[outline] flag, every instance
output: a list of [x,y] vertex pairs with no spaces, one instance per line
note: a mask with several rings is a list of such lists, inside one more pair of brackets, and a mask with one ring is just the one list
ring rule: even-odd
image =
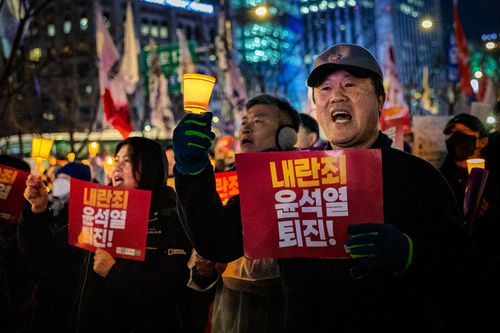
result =
[[134,22],[131,2],[129,1],[127,5],[126,18],[124,28],[124,47],[120,71],[124,81],[126,92],[131,95],[135,91],[137,83],[139,80],[139,72],[138,59],[139,49],[138,42],[135,36]]
[[437,115],[437,110],[436,106],[432,102],[430,96],[429,75],[427,66],[424,66],[423,70],[422,85],[422,95],[420,103],[421,104],[421,108],[430,112],[435,115],[436,113]]
[[247,99],[246,85],[243,77],[238,67],[232,54],[232,49],[230,48],[229,41],[231,38],[229,30],[226,26],[226,11],[222,7],[219,13],[218,32],[216,39],[216,53],[218,61],[218,66],[223,75],[222,76],[224,83],[225,92],[234,112],[234,121],[235,129],[239,130],[245,110],[245,106]]
[[178,73],[179,81],[182,81],[183,75],[186,73],[195,73],[196,69],[194,63],[193,65],[191,54],[188,47],[187,41],[181,28],[177,28],[176,33],[178,38],[179,48],[179,64]]
[[[402,140],[393,140],[392,146],[399,149],[402,149],[402,141],[403,133],[410,131],[410,119],[408,106],[404,102],[403,91],[399,77],[392,40],[392,38],[388,38],[387,42],[386,51],[384,62],[384,86],[386,93],[386,98],[379,120],[379,128],[386,134],[394,138],[399,138]],[[398,126],[394,126],[395,122],[399,124]]]
[[471,99],[474,95],[472,88],[470,84],[470,71],[468,65],[470,55],[467,43],[464,32],[462,28],[461,22],[459,16],[458,9],[457,0],[453,0],[453,12],[454,20],[455,36],[458,53],[458,66],[460,78],[460,82],[461,90]]
[[149,100],[151,111],[151,124],[162,132],[166,133],[167,137],[172,137],[174,126],[175,128],[174,116],[171,109],[171,102],[168,93],[168,83],[164,75],[161,70],[157,52],[157,47],[153,40],[150,44],[151,48],[150,59],[151,59],[149,79]]
[[120,132],[123,138],[127,138],[132,129],[130,122],[129,112],[123,79],[118,69],[120,60],[118,52],[108,31],[104,24],[104,20],[98,5],[96,8],[96,46],[99,63],[99,78],[100,88],[105,116],[108,123]]
[[389,39],[387,45],[385,58],[384,63],[384,85],[386,92],[386,99],[384,107],[388,108],[403,105],[405,105],[403,95],[403,91],[399,77],[398,71],[396,63],[394,51],[391,39]]

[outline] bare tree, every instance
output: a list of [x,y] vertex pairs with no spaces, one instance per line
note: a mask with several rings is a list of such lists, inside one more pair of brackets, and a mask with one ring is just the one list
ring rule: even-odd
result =
[[[23,36],[32,18],[39,14],[41,10],[49,4],[53,0],[20,0],[17,16],[19,18],[19,22],[15,36],[12,45],[11,51],[9,55],[2,54],[2,58],[0,64],[0,120],[3,118],[7,109],[8,105],[13,97],[11,84],[12,80],[12,75],[16,66],[17,57]],[[8,4],[3,0],[0,3],[0,8]]]
[[[29,59],[29,48],[18,45],[16,51],[12,50],[17,56],[8,70],[11,74],[6,75],[6,66],[2,67],[2,76],[8,77],[1,88],[1,107],[0,120],[8,126],[2,126],[0,134],[29,133],[54,132],[68,132],[70,136],[69,149],[77,154],[86,147],[87,138],[80,146],[76,146],[73,134],[77,131],[84,131],[90,134],[96,119],[100,100],[99,86],[97,80],[97,69],[91,65],[96,63],[96,57],[95,48],[91,41],[83,44],[81,40],[77,40],[58,48],[55,42],[46,46],[40,59]],[[44,38],[35,34],[30,34],[26,41],[25,45],[37,45],[37,38]],[[34,25],[45,26],[44,17],[34,19]],[[87,112],[83,117],[81,112],[82,106]],[[85,64],[88,68],[80,69],[81,64]],[[83,94],[88,97],[84,102],[82,98]],[[45,6],[51,1],[44,1]]]

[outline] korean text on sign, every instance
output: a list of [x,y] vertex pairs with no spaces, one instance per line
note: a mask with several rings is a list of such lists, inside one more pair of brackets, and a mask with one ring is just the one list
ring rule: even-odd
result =
[[347,239],[347,225],[353,223],[383,223],[383,208],[381,154],[378,149],[354,150],[280,152],[240,154],[236,156],[242,218],[245,256],[252,258],[308,257],[327,258],[348,258],[344,245]]
[[226,204],[229,199],[233,196],[239,194],[239,190],[237,178],[237,172],[222,172],[215,174],[216,187],[216,191],[217,191],[223,204]]
[[346,156],[343,154],[339,156],[330,156],[283,160],[278,168],[275,162],[270,162],[269,166],[273,188],[300,188],[295,190],[290,189],[278,191],[275,195],[275,202],[276,217],[278,221],[279,241],[279,247],[286,247],[295,246],[302,247],[325,247],[329,245],[337,245],[334,237],[333,216],[348,216],[347,186],[343,186],[337,189],[333,187],[325,188],[305,189],[322,185],[343,185],[347,184],[346,167]]
[[123,230],[125,227],[128,203],[128,191],[120,190],[101,189],[91,188],[84,188],[84,195],[82,217],[82,231],[80,240],[82,243],[92,245],[98,248],[112,247],[113,233],[115,229]]
[[18,170],[11,168],[0,166],[0,199],[7,199],[18,174]]
[[104,249],[114,256],[124,258],[136,260],[144,260],[145,256],[147,230],[151,195],[151,191],[132,189],[121,189],[82,181],[71,178],[69,216],[68,239],[70,244],[87,250],[94,251],[98,248]]
[[0,165],[0,218],[4,221],[12,223],[16,223],[18,219],[24,204],[23,193],[26,186],[26,181],[29,175],[29,173],[25,171],[16,169],[5,165]]

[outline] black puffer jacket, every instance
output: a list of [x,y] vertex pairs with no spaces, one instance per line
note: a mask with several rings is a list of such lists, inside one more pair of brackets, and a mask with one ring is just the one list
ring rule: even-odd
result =
[[144,262],[120,259],[114,259],[118,262],[112,267],[107,277],[103,278],[97,275],[92,268],[92,255],[86,258],[86,272],[84,276],[80,299],[78,303],[77,319],[80,332],[185,332],[185,326],[189,324],[190,316],[183,311],[188,307],[183,303],[189,274],[187,264],[192,248],[179,220],[176,195],[172,188],[167,187],[153,192],[148,229],[146,258]]
[[[288,332],[445,332],[470,330],[472,319],[470,299],[470,287],[474,286],[477,255],[470,238],[461,224],[462,217],[450,188],[440,173],[428,163],[416,157],[390,147],[391,141],[381,133],[372,148],[379,148],[382,152],[384,204],[385,223],[392,224],[412,238],[414,246],[414,260],[408,271],[401,275],[362,266],[355,260],[328,260],[295,258],[279,260],[280,269],[286,301],[286,323]],[[239,197],[234,197],[223,207],[216,192],[213,172],[208,168],[196,176],[176,174],[176,188],[182,207],[183,222],[195,248],[202,257],[219,262],[228,262],[243,255],[243,244]]]

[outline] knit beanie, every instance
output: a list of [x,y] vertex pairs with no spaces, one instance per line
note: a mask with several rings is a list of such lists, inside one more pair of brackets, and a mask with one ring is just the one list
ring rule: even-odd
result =
[[71,162],[60,168],[56,173],[56,177],[60,174],[65,174],[73,178],[74,178],[85,181],[91,181],[91,172],[89,166],[83,164],[78,162]]

